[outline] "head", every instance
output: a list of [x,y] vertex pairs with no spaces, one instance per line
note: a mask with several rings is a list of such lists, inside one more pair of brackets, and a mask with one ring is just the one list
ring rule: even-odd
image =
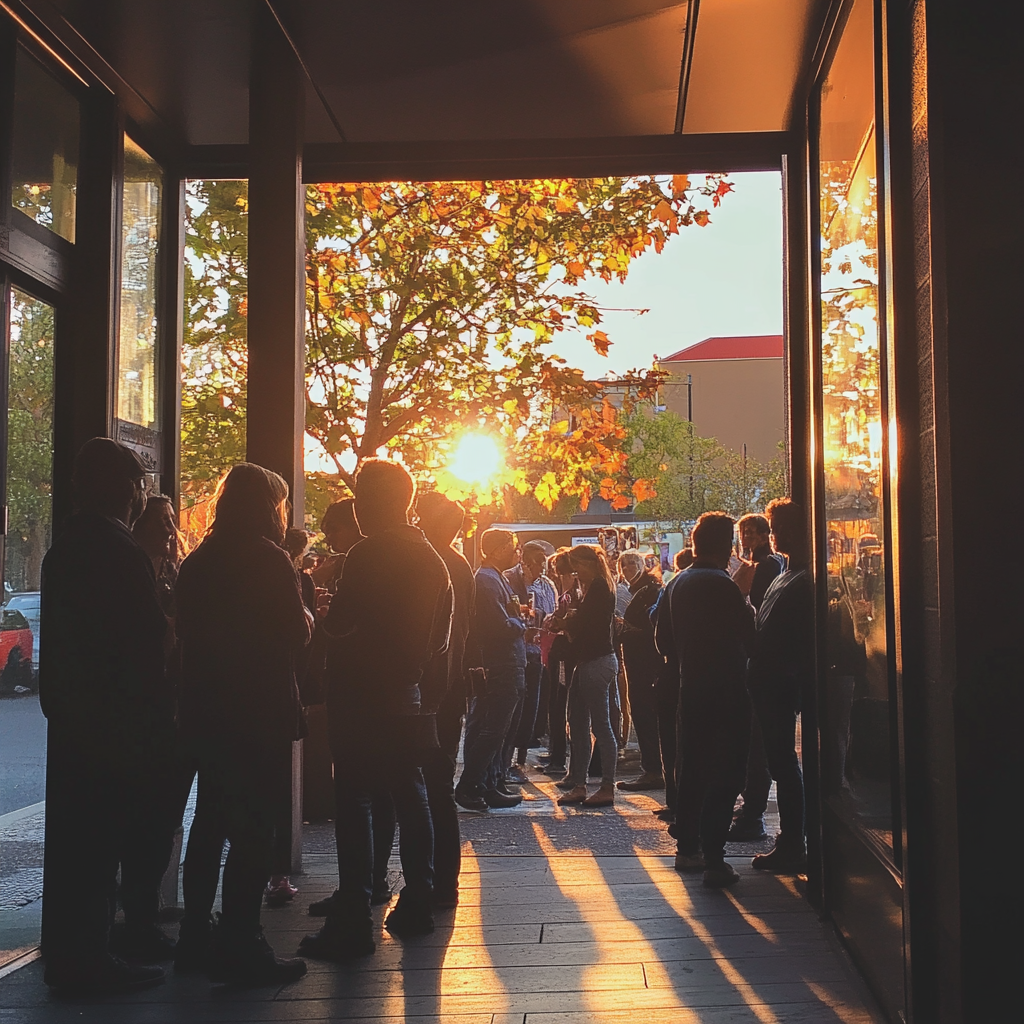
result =
[[345,498],[328,506],[321,521],[321,530],[331,550],[337,553],[346,553],[362,536],[356,521],[354,509],[355,503],[353,498]]
[[291,528],[286,531],[283,544],[284,549],[294,561],[298,561],[305,554],[309,547],[310,541],[310,537],[304,529]]
[[611,591],[615,592],[615,584],[609,568],[605,554],[600,548],[590,545],[578,545],[571,548],[569,552],[569,558],[573,573],[584,587],[588,586],[598,578],[604,579]]
[[360,466],[355,479],[355,517],[361,533],[368,537],[388,529],[408,523],[409,513],[415,497],[415,483],[411,475],[400,463],[383,459],[369,459]]
[[439,492],[431,491],[419,495],[416,504],[417,521],[420,528],[435,547],[446,547],[451,545],[463,528],[465,517],[463,506],[459,503],[448,498]]
[[153,562],[155,568],[165,560],[176,561],[183,548],[183,541],[177,525],[177,516],[173,502],[168,496],[160,494],[149,496],[144,510],[132,527],[133,536]]
[[562,547],[549,557],[549,575],[558,580],[562,593],[575,583],[569,555],[570,548]]
[[628,550],[620,553],[618,566],[623,579],[629,584],[635,583],[644,572],[646,568],[645,560],[638,550]]
[[281,476],[260,466],[249,463],[240,463],[231,468],[219,484],[214,499],[214,518],[209,533],[213,536],[237,536],[244,535],[266,538],[279,545],[283,543],[287,526],[288,504],[288,486]]
[[735,523],[732,517],[722,512],[706,512],[700,516],[691,534],[691,538],[695,559],[704,562],[709,562],[721,568],[728,566],[731,554]]
[[789,498],[774,499],[768,506],[765,513],[770,525],[772,544],[776,551],[798,561],[803,560],[806,556],[807,537],[806,532],[806,519],[803,507]]
[[480,540],[481,553],[486,564],[500,572],[512,568],[519,563],[520,551],[516,536],[513,532],[501,529],[490,529],[483,533]]
[[522,564],[527,585],[531,584],[544,573],[547,557],[547,553],[540,541],[530,541],[522,547]]
[[674,569],[678,572],[686,569],[694,562],[694,557],[692,549],[688,546],[676,553],[673,560]]
[[770,526],[766,517],[758,514],[746,514],[738,522],[738,527],[741,545],[744,550],[752,552],[770,542]]
[[72,481],[73,499],[76,511],[90,512],[116,519],[130,527],[142,514],[146,505],[146,469],[134,451],[106,437],[95,437],[84,444],[75,459]]

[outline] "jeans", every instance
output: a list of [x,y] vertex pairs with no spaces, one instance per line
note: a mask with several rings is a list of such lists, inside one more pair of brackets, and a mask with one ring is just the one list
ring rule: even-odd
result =
[[602,784],[614,783],[618,749],[611,721],[612,690],[617,684],[618,663],[614,653],[580,663],[574,673],[569,699],[569,720],[572,754],[569,779],[577,785],[585,785],[593,749],[592,730],[601,754],[602,772]]
[[647,774],[660,775],[662,770],[657,706],[655,692],[655,680],[658,666],[647,659],[641,657],[633,658],[626,656],[625,661],[630,712],[640,751],[640,760],[642,771]]
[[565,765],[567,754],[567,704],[568,686],[558,681],[562,670],[566,673],[567,679],[571,678],[572,667],[561,662],[552,661],[548,669],[550,676],[550,698],[548,714],[549,724],[549,762],[554,765]]
[[670,810],[675,811],[677,799],[676,774],[677,746],[677,724],[680,682],[678,665],[664,665],[660,671],[655,683],[655,696],[661,753],[662,771],[665,779],[666,793],[666,805]]
[[517,763],[526,764],[527,754],[535,735],[540,701],[542,678],[546,670],[541,662],[539,654],[528,652],[525,679],[525,690],[520,718],[514,739],[514,747],[518,749]]
[[461,867],[461,838],[457,807],[454,800],[454,782],[458,749],[467,702],[461,684],[451,687],[437,712],[438,750],[431,752],[424,765],[423,771],[434,830],[434,863],[435,891],[446,895],[457,891]]
[[777,800],[780,818],[779,845],[803,846],[804,838],[804,791],[801,765],[796,750],[795,732],[799,705],[799,692],[788,678],[759,680],[751,688],[751,697],[760,727],[769,771],[777,786]]
[[676,776],[678,789],[675,823],[670,830],[677,840],[679,853],[693,855],[701,847],[707,866],[720,866],[724,861],[724,850],[731,822],[734,803],[743,785],[750,732],[750,712],[745,698],[739,706],[721,706],[706,700],[692,701],[681,699],[679,714],[679,745]]
[[464,767],[458,789],[475,795],[495,786],[502,773],[501,760],[504,746],[515,711],[525,692],[525,666],[512,662],[487,666],[486,692],[472,701],[464,754]]
[[764,815],[767,808],[772,779],[768,766],[760,724],[756,715],[751,715],[751,730],[743,798],[742,817],[747,820],[758,819]]

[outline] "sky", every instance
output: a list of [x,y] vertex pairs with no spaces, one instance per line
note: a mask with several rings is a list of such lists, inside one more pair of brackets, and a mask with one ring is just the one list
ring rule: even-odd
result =
[[602,308],[649,309],[649,313],[607,312],[602,327],[613,342],[607,359],[597,354],[582,332],[559,334],[551,349],[592,378],[652,366],[654,354],[664,357],[710,336],[781,334],[783,319],[783,243],[781,174],[773,172],[730,174],[736,190],[726,196],[718,210],[711,209],[711,223],[703,229],[695,225],[680,230],[659,254],[650,250],[632,264],[625,284],[588,281],[585,286]]

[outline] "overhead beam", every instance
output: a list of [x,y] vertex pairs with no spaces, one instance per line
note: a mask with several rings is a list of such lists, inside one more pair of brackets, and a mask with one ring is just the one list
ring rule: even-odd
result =
[[[783,155],[792,150],[792,138],[786,131],[613,137],[606,138],[323,144],[305,144],[303,160],[303,182],[310,183],[345,181],[401,180],[417,181],[557,177],[577,177],[655,173],[689,173],[781,170]],[[249,156],[247,146],[196,146],[186,149],[183,161],[187,178],[247,177]]]

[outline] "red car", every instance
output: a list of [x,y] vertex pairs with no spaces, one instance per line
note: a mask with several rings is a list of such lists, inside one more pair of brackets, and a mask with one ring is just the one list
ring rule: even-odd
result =
[[17,686],[24,686],[30,688],[32,679],[33,635],[28,621],[20,611],[4,608],[0,617],[0,687],[4,690],[12,690]]

